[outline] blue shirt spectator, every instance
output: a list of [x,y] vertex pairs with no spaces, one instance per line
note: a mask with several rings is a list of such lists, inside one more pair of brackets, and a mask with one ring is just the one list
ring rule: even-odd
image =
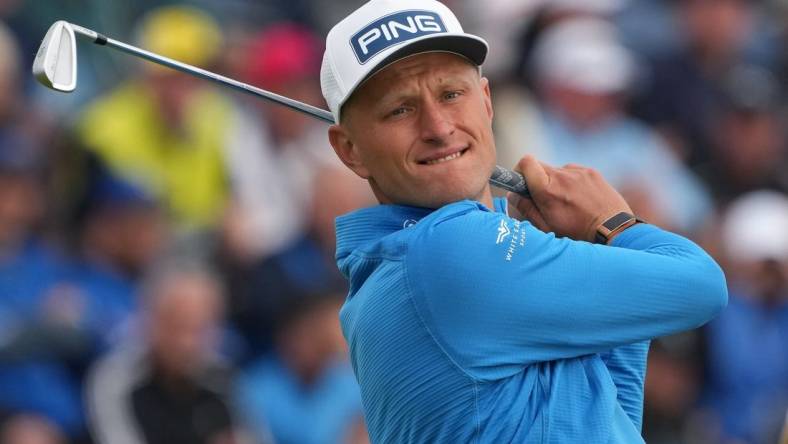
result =
[[249,424],[256,429],[257,437],[265,442],[269,432],[278,444],[323,444],[352,443],[361,438],[366,439],[359,388],[346,356],[346,350],[339,325],[338,312],[341,299],[338,295],[313,294],[301,296],[294,295],[285,307],[280,310],[275,328],[274,352],[258,360],[245,371],[238,384],[239,405]]
[[309,386],[304,385],[283,363],[274,357],[268,357],[259,361],[244,373],[239,386],[241,405],[251,425],[256,427],[258,436],[265,437],[269,429],[276,442],[282,444],[335,444],[344,442],[350,433],[349,427],[361,416],[361,401],[358,386],[348,363],[337,363],[329,367]]
[[765,306],[752,297],[732,292],[728,308],[708,326],[708,344],[710,404],[720,417],[725,435],[754,443],[774,442],[775,436],[769,436],[771,432],[776,432],[788,406],[788,350],[785,344],[788,337],[788,303],[784,302],[777,306]]
[[546,110],[542,115],[544,138],[547,143],[546,161],[559,165],[575,163],[598,169],[607,180],[617,188],[626,192],[628,187],[640,187],[648,196],[654,211],[665,224],[684,232],[692,232],[700,227],[712,211],[712,202],[702,183],[684,166],[673,155],[657,135],[646,126],[633,119],[617,115],[601,126],[589,131],[576,132],[555,113]]
[[776,443],[788,405],[788,348],[785,343],[788,336],[788,229],[788,197],[784,193],[762,190],[743,195],[730,204],[724,215],[721,231],[724,242],[724,251],[732,279],[730,285],[732,295],[728,309],[707,326],[707,375],[706,400],[722,426],[722,436],[714,441],[734,440],[755,444]]
[[57,347],[69,344],[48,344],[46,332],[36,330],[42,320],[40,310],[46,294],[64,275],[64,264],[53,252],[38,242],[30,241],[14,256],[0,259],[0,351],[0,406],[11,411],[22,411],[38,413],[48,417],[64,430],[73,433],[78,430],[82,422],[79,392],[75,378],[58,358],[63,351]]

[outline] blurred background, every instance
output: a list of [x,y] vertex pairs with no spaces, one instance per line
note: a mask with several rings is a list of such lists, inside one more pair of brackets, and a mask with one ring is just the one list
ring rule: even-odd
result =
[[[0,440],[3,444],[100,443],[366,443],[361,403],[336,316],[347,288],[333,261],[335,216],[376,203],[364,182],[342,168],[327,143],[325,123],[90,44],[79,44],[79,84],[74,94],[59,94],[35,84],[29,69],[42,36],[55,20],[64,19],[154,51],[324,108],[318,77],[324,36],[333,24],[362,3],[358,0],[207,0],[177,3],[158,0],[0,0]],[[788,412],[788,60],[788,2],[781,0],[446,0],[467,30],[485,37],[492,47],[485,71],[493,86],[499,164],[511,167],[526,152],[557,165],[573,162],[595,167],[624,194],[640,217],[698,241],[724,266],[731,300],[723,314],[702,329],[654,341],[649,356],[643,433],[648,443],[776,443]]]

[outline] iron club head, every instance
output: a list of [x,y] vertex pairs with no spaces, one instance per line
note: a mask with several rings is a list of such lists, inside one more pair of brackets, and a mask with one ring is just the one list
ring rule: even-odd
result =
[[54,23],[49,29],[41,43],[33,64],[32,71],[37,80],[46,87],[63,92],[71,92],[76,88],[77,76],[76,39],[74,31],[69,23],[61,20]]

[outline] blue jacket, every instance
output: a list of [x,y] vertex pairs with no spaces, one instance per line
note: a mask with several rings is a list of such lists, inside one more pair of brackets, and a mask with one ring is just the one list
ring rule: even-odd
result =
[[720,268],[705,252],[689,240],[644,223],[637,225],[618,235],[609,247],[557,237],[505,215],[505,201],[497,198],[495,213],[477,202],[461,201],[436,210],[390,205],[362,209],[337,219],[337,258],[340,269],[350,281],[350,293],[339,315],[356,377],[360,385],[368,429],[373,443],[643,443],[640,432],[648,339],[698,327],[715,316],[727,303],[726,283]]

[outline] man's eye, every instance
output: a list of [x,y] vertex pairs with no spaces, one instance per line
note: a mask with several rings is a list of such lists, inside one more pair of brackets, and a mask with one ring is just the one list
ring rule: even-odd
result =
[[444,100],[453,100],[459,98],[461,95],[462,94],[458,91],[451,91],[444,94]]
[[408,109],[406,107],[402,106],[394,109],[389,114],[390,117],[395,117],[406,113]]

